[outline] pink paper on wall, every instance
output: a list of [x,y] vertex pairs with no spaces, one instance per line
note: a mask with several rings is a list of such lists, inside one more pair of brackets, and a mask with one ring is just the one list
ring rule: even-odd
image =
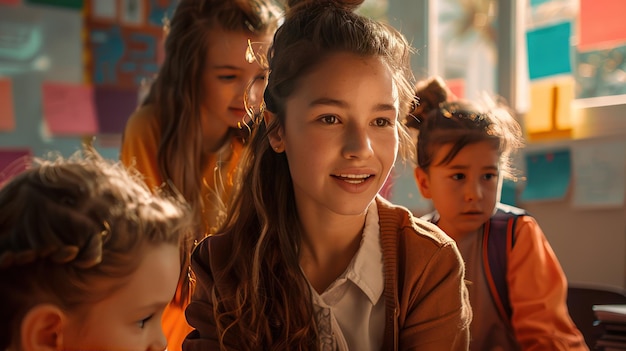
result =
[[15,128],[15,118],[13,98],[12,87],[12,81],[8,78],[0,78],[0,132],[5,131],[13,131]]
[[43,113],[49,130],[52,135],[89,135],[97,133],[97,123],[95,115],[93,93],[93,89],[90,85],[63,83],[56,83],[44,82],[42,86],[43,92]]
[[626,42],[626,22],[623,17],[626,12],[626,2],[623,0],[580,0],[579,35],[579,40],[578,47],[579,51],[586,51],[614,46],[619,43]]
[[446,79],[446,83],[449,88],[454,95],[458,98],[464,98],[465,96],[465,80],[462,78],[457,78],[453,79]]
[[11,149],[0,148],[0,188],[5,181],[6,181],[25,170],[30,166],[32,158],[32,151],[27,148],[17,148]]
[[0,0],[0,5],[17,5],[21,3],[21,0]]

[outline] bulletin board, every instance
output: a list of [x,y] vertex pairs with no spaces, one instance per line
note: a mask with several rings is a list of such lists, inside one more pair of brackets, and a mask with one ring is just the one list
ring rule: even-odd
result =
[[20,156],[46,156],[51,153],[67,156],[82,148],[87,143],[95,147],[107,158],[118,159],[121,136],[127,118],[137,106],[139,88],[154,78],[163,59],[164,25],[174,12],[177,0],[0,0],[0,118],[0,173],[0,177],[20,170]]

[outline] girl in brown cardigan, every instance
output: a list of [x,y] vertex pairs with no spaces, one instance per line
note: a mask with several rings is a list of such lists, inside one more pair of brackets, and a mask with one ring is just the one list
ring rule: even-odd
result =
[[467,350],[471,312],[464,283],[464,266],[454,242],[435,226],[415,218],[405,209],[393,205],[377,196],[395,163],[398,151],[410,150],[410,140],[399,118],[409,112],[413,96],[409,59],[410,47],[403,36],[391,28],[354,13],[353,8],[363,1],[289,1],[286,19],[275,35],[269,54],[269,76],[265,94],[266,111],[256,127],[240,163],[241,171],[225,223],[216,234],[202,241],[192,254],[192,268],[197,278],[197,286],[186,313],[189,324],[195,329],[184,341],[183,350],[441,350]]

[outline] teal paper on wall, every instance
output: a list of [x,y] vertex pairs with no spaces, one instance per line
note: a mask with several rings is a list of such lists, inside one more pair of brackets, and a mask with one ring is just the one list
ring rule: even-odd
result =
[[47,5],[59,7],[62,7],[79,10],[83,8],[83,0],[27,0],[26,2],[30,4]]
[[562,74],[568,74],[572,72],[570,55],[571,47],[570,43],[571,35],[571,22],[565,22],[535,29],[527,32],[528,65],[530,80]]
[[567,192],[571,179],[571,160],[569,148],[561,150],[529,153],[525,155],[527,182],[520,197],[522,201],[556,200],[560,200],[564,198]]
[[517,197],[516,191],[517,183],[509,180],[505,179],[502,186],[501,193],[500,201],[501,203],[513,206],[517,206],[516,195]]
[[531,7],[532,6],[538,6],[542,4],[551,1],[549,0],[530,0]]

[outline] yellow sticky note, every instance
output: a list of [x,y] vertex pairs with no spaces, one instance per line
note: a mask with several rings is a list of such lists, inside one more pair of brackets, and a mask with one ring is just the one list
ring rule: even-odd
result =
[[532,82],[530,85],[530,104],[529,109],[524,118],[524,125],[528,134],[551,131],[553,127],[552,123],[554,87],[554,83],[551,81],[542,81],[538,82]]
[[570,129],[572,128],[572,103],[575,98],[575,82],[573,77],[561,78],[556,84],[557,89],[556,92],[555,110],[556,124],[555,128],[559,130]]

